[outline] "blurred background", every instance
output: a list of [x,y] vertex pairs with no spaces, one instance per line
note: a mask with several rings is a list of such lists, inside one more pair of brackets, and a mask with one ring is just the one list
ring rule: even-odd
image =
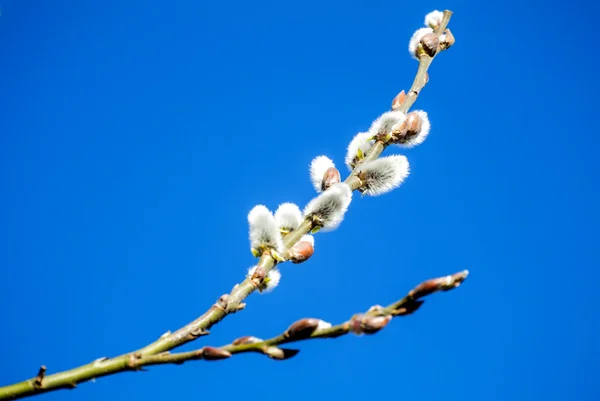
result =
[[336,232],[317,234],[315,256],[304,265],[282,265],[282,281],[274,293],[250,296],[246,310],[224,320],[187,349],[224,344],[242,335],[274,336],[300,317],[318,317],[336,324],[375,304],[391,303],[423,280],[469,268],[471,277],[457,290],[432,296],[417,314],[395,320],[377,335],[305,342],[296,358],[280,363],[259,355],[242,355],[217,363],[193,362],[180,366],[156,366],[143,373],[124,373],[81,385],[75,390],[42,395],[44,400],[134,400],[199,398],[285,400],[331,399],[598,400],[597,366],[600,361],[598,306],[598,187],[597,52],[595,27],[600,6],[585,2],[372,1],[362,4],[334,1],[275,2],[113,1],[99,2],[0,0],[0,382],[0,386],[35,376],[41,363],[48,367],[48,374],[138,348],[194,319],[239,281],[253,262],[247,238],[247,213],[259,202],[274,210],[283,201],[304,205],[314,196],[307,169],[313,156],[328,154],[342,170],[345,149],[352,137],[388,108],[394,95],[411,85],[418,64],[407,52],[408,40],[430,10],[448,8],[455,12],[450,24],[457,43],[433,61],[429,82],[414,107],[428,111],[433,129],[424,144],[411,150],[389,149],[385,154],[404,153],[411,162],[411,175],[399,189],[380,197],[355,197],[344,222]]

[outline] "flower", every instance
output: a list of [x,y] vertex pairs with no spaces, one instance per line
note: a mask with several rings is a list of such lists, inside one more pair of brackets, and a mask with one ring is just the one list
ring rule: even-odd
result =
[[384,194],[398,187],[409,174],[409,163],[406,157],[402,155],[391,155],[393,156],[382,157],[359,166],[359,172],[358,176],[363,183],[360,189],[362,193],[373,196]]
[[304,216],[313,218],[317,222],[318,226],[331,230],[337,228],[342,221],[345,213],[347,210],[352,198],[352,190],[346,183],[336,183],[320,195],[310,201],[304,209]]

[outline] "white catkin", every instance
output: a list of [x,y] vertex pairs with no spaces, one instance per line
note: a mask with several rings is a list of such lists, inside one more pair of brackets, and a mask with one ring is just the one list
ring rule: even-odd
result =
[[310,175],[311,181],[313,186],[317,192],[321,192],[321,188],[324,175],[327,170],[331,167],[335,167],[333,161],[327,157],[323,155],[314,158],[310,165]]
[[433,29],[436,29],[440,24],[443,18],[443,12],[438,10],[434,10],[426,15],[425,18],[425,25]]
[[357,157],[359,149],[364,154],[370,150],[373,145],[374,141],[369,139],[371,135],[367,132],[361,132],[356,135],[352,140],[348,146],[345,161],[345,163],[350,172],[352,171],[357,161]]
[[[281,273],[278,268],[274,268],[269,271],[266,278],[259,288],[260,292],[268,292],[272,291],[276,287],[277,287],[281,279]],[[247,277],[251,277],[258,266],[253,266],[248,269]]]
[[363,184],[364,194],[374,196],[384,194],[398,187],[405,179],[409,175],[410,169],[408,159],[402,155],[391,155],[393,156],[382,157],[372,161],[365,163],[359,167],[361,173],[364,173]]
[[316,216],[322,220],[324,229],[331,230],[337,228],[342,221],[352,199],[352,190],[346,183],[336,183],[317,197],[311,200],[304,209],[304,215],[308,217]]
[[389,111],[384,113],[375,120],[373,122],[369,130],[369,136],[381,135],[385,135],[391,132],[393,127],[398,124],[402,123],[406,117],[404,113],[400,111]]
[[426,34],[434,32],[433,31],[433,29],[428,27],[424,27],[417,30],[412,36],[409,42],[408,50],[412,57],[418,60],[417,52],[418,46],[421,40]]
[[283,249],[283,246],[281,236],[278,225],[273,214],[263,205],[257,205],[252,209],[248,215],[249,229],[249,237],[252,248],[264,247],[279,250]]
[[290,203],[282,203],[278,208],[275,213],[275,217],[277,224],[280,229],[293,230],[297,228],[301,224],[302,220],[302,213],[300,209],[296,204]]

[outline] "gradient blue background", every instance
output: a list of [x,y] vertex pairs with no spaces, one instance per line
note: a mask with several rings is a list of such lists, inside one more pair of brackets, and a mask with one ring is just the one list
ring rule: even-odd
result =
[[223,321],[192,347],[223,344],[241,335],[272,336],[300,317],[315,316],[336,323],[374,304],[392,302],[420,281],[467,268],[472,275],[459,290],[432,297],[416,315],[396,320],[377,336],[302,343],[297,358],[279,363],[258,355],[242,355],[223,362],[154,367],[144,373],[126,373],[80,385],[77,390],[43,395],[44,400],[318,399],[463,400],[598,400],[599,329],[598,184],[598,5],[570,2],[371,1],[358,5],[340,1],[268,2],[50,1],[2,0],[0,22],[0,339],[0,385],[34,376],[42,363],[50,373],[137,348],[196,317],[241,279],[254,260],[248,251],[246,213],[259,202],[273,209],[286,200],[303,205],[313,196],[306,169],[312,157],[326,153],[341,166],[348,141],[388,107],[397,91],[410,87],[418,63],[407,56],[407,40],[429,10],[449,8],[456,12],[450,24],[458,43],[434,61],[428,85],[416,104],[430,113],[433,130],[425,144],[407,152],[413,172],[402,188],[379,198],[355,198],[340,230],[317,235],[316,256],[303,266],[284,265],[282,283],[272,294],[250,296],[246,310]]

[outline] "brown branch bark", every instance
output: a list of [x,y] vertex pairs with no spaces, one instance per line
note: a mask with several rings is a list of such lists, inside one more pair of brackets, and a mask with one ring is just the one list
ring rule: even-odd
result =
[[[243,309],[245,305],[243,301],[256,290],[256,285],[247,277],[243,282],[235,286],[229,294],[225,294],[212,306],[198,318],[174,332],[162,336],[152,343],[138,350],[112,358],[101,358],[89,364],[70,370],[50,375],[45,375],[45,369],[40,371],[35,378],[0,388],[0,400],[20,398],[66,388],[74,388],[80,383],[99,377],[125,371],[138,369],[144,366],[163,363],[180,363],[185,360],[200,359],[207,359],[207,347],[189,353],[171,354],[167,352],[209,333],[208,330],[228,315]],[[414,103],[427,81],[427,72],[434,57],[444,49],[440,47],[436,53],[431,56],[424,54],[420,55],[418,68],[413,84],[398,110],[407,112]],[[352,190],[356,190],[363,185],[357,173],[363,163],[376,159],[385,149],[387,145],[378,140],[371,148],[366,156],[345,180]],[[385,308],[369,312],[368,316],[378,313],[390,314],[392,310],[399,311],[405,308],[405,314],[417,310],[421,301],[413,294]],[[295,230],[284,236],[283,242],[287,249],[299,241],[302,236],[310,232],[316,226],[311,219],[307,219]],[[332,337],[346,333],[347,322],[327,330],[314,333],[310,338]],[[257,351],[257,344],[228,345],[218,349],[233,353]],[[266,275],[278,262],[268,254],[263,254],[257,264],[264,269]],[[453,12],[445,10],[442,22],[435,32],[438,36],[445,31]],[[293,340],[276,338],[266,341],[263,345],[273,346],[283,344]],[[277,352],[271,356],[280,356]],[[214,355],[212,359],[220,359]]]

